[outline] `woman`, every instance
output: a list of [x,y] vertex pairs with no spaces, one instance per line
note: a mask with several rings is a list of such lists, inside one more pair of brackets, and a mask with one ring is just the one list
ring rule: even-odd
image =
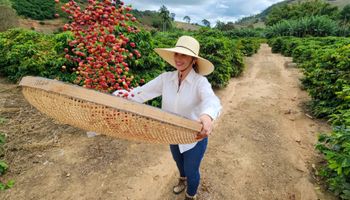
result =
[[183,36],[178,39],[175,48],[156,48],[155,51],[166,61],[171,65],[176,68],[176,71],[163,73],[151,81],[141,87],[136,88],[130,93],[134,95],[129,95],[129,99],[139,102],[144,102],[162,95],[162,109],[169,112],[175,113],[187,118],[200,121],[203,126],[201,132],[195,137],[200,141],[190,144],[186,144],[170,145],[170,150],[178,168],[180,174],[179,183],[173,189],[174,194],[179,194],[187,188],[185,200],[196,199],[196,195],[200,180],[199,167],[207,146],[209,136],[212,130],[213,124],[213,120],[217,118],[221,109],[221,105],[219,100],[214,93],[209,82],[204,76],[210,74],[214,69],[213,63],[203,58],[199,57],[199,52],[200,46],[197,40],[189,36]]

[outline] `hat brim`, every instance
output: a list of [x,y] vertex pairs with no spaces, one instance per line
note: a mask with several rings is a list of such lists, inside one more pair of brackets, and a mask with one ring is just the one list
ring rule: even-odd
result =
[[211,62],[206,59],[202,58],[203,57],[198,56],[191,51],[185,48],[179,47],[176,47],[172,48],[155,48],[154,51],[167,62],[172,66],[174,67],[176,66],[175,64],[174,55],[175,53],[179,53],[183,54],[197,58],[198,72],[199,74],[204,75],[202,76],[208,75],[214,71],[214,66]]

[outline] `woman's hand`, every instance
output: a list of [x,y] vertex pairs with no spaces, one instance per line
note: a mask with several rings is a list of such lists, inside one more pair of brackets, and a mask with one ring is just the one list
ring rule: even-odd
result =
[[213,121],[211,117],[209,115],[205,114],[201,116],[200,117],[200,121],[202,124],[202,128],[201,132],[198,133],[196,137],[197,140],[202,139],[208,137],[211,133],[213,126]]
[[116,91],[112,93],[112,95],[124,98],[130,100],[130,98],[132,95],[133,94],[129,94],[131,93],[126,90],[122,89],[120,90],[116,90]]

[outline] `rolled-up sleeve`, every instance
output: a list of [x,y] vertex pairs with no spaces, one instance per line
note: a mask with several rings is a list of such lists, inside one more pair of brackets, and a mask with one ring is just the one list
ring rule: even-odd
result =
[[219,98],[217,97],[212,89],[211,85],[208,80],[204,77],[199,81],[198,91],[200,99],[200,107],[199,105],[201,115],[206,114],[210,116],[213,120],[217,119],[220,114],[222,107]]

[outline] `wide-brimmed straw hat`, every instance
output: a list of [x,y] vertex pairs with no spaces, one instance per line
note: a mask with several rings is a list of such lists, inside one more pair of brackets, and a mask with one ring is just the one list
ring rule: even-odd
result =
[[175,53],[179,53],[191,56],[197,58],[198,72],[199,74],[203,75],[207,75],[214,71],[214,65],[209,61],[199,56],[200,45],[198,41],[194,38],[189,36],[181,36],[178,40],[175,47],[173,48],[155,48],[154,50],[166,61],[171,65],[175,67],[175,63],[174,56]]

